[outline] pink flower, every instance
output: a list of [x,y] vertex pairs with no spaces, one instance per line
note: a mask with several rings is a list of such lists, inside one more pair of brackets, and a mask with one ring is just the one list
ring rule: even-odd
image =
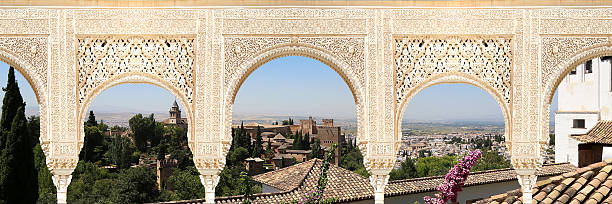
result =
[[469,174],[471,168],[475,165],[477,161],[483,155],[479,150],[475,150],[470,152],[462,159],[446,174],[445,178],[445,182],[441,184],[437,187],[438,192],[433,198],[428,196],[424,197],[425,203],[434,204],[443,204],[449,201],[456,202],[457,198],[458,192],[462,191],[462,187]]

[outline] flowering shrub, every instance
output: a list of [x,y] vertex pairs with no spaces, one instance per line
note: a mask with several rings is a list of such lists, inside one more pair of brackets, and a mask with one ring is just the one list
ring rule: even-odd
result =
[[425,203],[436,204],[443,204],[449,201],[453,202],[457,202],[457,193],[463,189],[461,188],[464,184],[470,172],[470,169],[474,166],[476,162],[483,155],[479,150],[475,150],[470,152],[462,159],[446,174],[445,178],[445,182],[441,184],[437,187],[438,192],[433,198],[428,196],[424,197]]

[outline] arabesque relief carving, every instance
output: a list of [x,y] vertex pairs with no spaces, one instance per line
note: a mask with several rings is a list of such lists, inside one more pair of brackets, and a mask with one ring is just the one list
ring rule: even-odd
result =
[[[254,69],[273,59],[291,55],[311,57],[329,65],[344,79],[355,97],[359,146],[367,168],[377,172],[372,184],[382,190],[387,179],[386,172],[392,168],[399,145],[400,114],[412,97],[425,87],[437,83],[471,83],[483,88],[500,102],[506,121],[506,131],[512,163],[516,169],[536,169],[542,165],[541,157],[548,137],[549,107],[550,98],[560,78],[569,69],[587,58],[612,53],[610,44],[612,7],[582,8],[461,8],[453,9],[419,8],[352,7],[332,8],[314,7],[230,8],[102,8],[96,9],[67,7],[47,8],[0,8],[0,55],[5,62],[15,66],[28,80],[37,94],[40,106],[41,124],[41,145],[48,159],[47,163],[65,188],[70,180],[69,174],[78,160],[82,122],[79,114],[98,93],[112,85],[136,82],[152,83],[169,90],[187,106],[191,133],[189,145],[199,172],[206,172],[206,189],[213,190],[216,183],[216,173],[225,166],[225,157],[231,143],[231,117],[233,100],[242,83]],[[214,192],[208,192],[207,199],[214,198]]]

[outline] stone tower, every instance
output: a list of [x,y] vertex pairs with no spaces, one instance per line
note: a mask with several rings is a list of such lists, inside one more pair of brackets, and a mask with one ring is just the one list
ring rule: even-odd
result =
[[170,116],[169,119],[169,124],[177,124],[181,122],[181,110],[180,110],[178,105],[176,101],[174,101],[173,105],[170,110],[169,112]]

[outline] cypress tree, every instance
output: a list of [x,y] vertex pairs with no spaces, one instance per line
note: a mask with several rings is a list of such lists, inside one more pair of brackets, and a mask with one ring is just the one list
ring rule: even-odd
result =
[[86,125],[91,126],[97,126],[97,122],[93,111],[90,111],[90,113],[88,119],[86,123]]
[[[5,95],[3,100],[2,111],[2,115],[0,118],[0,130],[10,131],[13,119],[17,113],[17,109],[22,106],[25,106],[25,104],[20,93],[18,85],[15,79],[14,67],[10,67],[9,70],[7,84],[3,91],[5,91]],[[7,139],[5,134],[0,137],[0,151],[6,147],[6,141]]]
[[302,139],[301,134],[297,133],[299,134],[296,134],[295,139],[294,138],[292,149],[297,150],[301,149],[302,143],[301,145]]
[[34,162],[34,155],[32,147],[32,139],[29,133],[28,124],[27,120],[25,116],[24,105],[17,109],[17,114],[14,118],[11,127],[10,132],[5,132],[6,140],[6,147],[2,152],[0,166],[6,167],[1,172],[3,177],[0,181],[0,190],[3,194],[1,199],[8,203],[35,203],[38,198],[38,175],[35,169]]
[[14,68],[10,66],[8,77],[7,86],[3,90],[5,94],[2,107],[2,115],[0,119],[0,128],[9,131],[11,128],[13,120],[17,114],[18,107],[19,108],[26,105],[25,104],[22,97],[17,83],[15,79]]
[[305,133],[307,134],[303,137],[303,141],[301,142],[302,148],[300,149],[305,150],[309,150],[310,148],[310,137],[309,133]]
[[261,157],[261,155],[263,152],[263,143],[261,133],[261,131],[258,125],[257,130],[257,134],[254,146],[253,148],[254,148],[252,157]]

